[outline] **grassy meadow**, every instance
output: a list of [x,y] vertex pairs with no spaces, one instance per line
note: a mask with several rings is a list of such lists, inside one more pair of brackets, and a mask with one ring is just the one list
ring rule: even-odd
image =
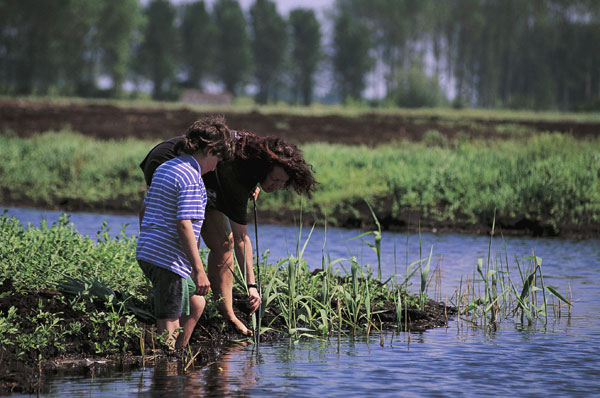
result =
[[[369,200],[379,218],[405,219],[407,213],[416,214],[432,223],[490,224],[495,213],[498,220],[526,220],[546,226],[558,234],[562,225],[574,225],[581,230],[600,221],[600,139],[578,139],[560,133],[518,134],[499,140],[447,139],[437,131],[429,131],[421,142],[402,141],[374,147],[313,143],[302,146],[307,161],[312,164],[319,186],[313,198],[309,200],[286,191],[260,195],[259,209],[276,213],[297,214],[301,211],[319,221],[327,220],[329,226],[344,225],[345,220],[352,218],[370,219],[370,214],[364,214],[364,199]],[[42,133],[26,139],[6,133],[0,136],[0,203],[99,211],[110,210],[134,212],[143,198],[145,186],[138,164],[156,142],[133,139],[101,141],[68,131]]]

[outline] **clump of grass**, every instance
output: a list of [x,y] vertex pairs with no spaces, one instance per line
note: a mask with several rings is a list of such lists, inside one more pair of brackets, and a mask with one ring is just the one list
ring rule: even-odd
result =
[[[564,297],[556,287],[545,285],[542,270],[542,259],[534,254],[520,260],[515,257],[515,263],[520,279],[515,281],[511,271],[507,255],[504,260],[501,256],[492,261],[492,242],[495,224],[493,224],[488,249],[488,256],[485,265],[483,259],[478,260],[476,270],[477,274],[467,283],[463,290],[462,281],[456,292],[454,304],[458,309],[460,316],[472,324],[492,331],[497,329],[500,322],[505,319],[518,318],[522,324],[526,320],[529,325],[541,318],[546,324],[549,314],[548,308],[552,307],[554,316],[560,316],[560,302],[564,303],[571,309],[571,301]],[[557,311],[555,302],[549,303],[549,296],[557,299],[559,304]]]
[[[101,226],[96,241],[78,234],[65,214],[50,226],[44,223],[40,228],[21,225],[17,219],[3,214],[0,219],[0,285],[10,286],[10,293],[26,294],[46,289],[60,290],[68,299],[71,308],[84,314],[87,324],[64,320],[59,314],[43,323],[48,328],[34,333],[44,341],[24,340],[26,335],[21,329],[24,313],[9,309],[0,315],[0,341],[10,341],[32,354],[38,347],[50,345],[63,346],[68,332],[90,340],[96,353],[107,354],[118,353],[143,347],[148,350],[151,344],[137,344],[138,340],[149,336],[139,324],[140,319],[152,324],[152,318],[143,304],[148,287],[145,279],[135,260],[135,237],[128,237],[123,232],[114,239],[110,238],[106,225]],[[296,253],[273,264],[267,264],[265,251],[261,268],[263,275],[263,321],[260,333],[280,332],[293,338],[331,336],[335,333],[356,335],[369,332],[374,325],[380,330],[384,321],[380,318],[385,302],[393,303],[400,296],[403,303],[413,302],[403,287],[375,279],[369,266],[360,266],[355,257],[331,260],[326,256],[324,243],[323,270],[311,273],[303,255],[313,230],[303,243],[298,239]],[[217,317],[216,304],[210,299],[204,314],[212,319]],[[236,287],[240,289],[245,286],[243,275],[239,275]],[[350,272],[343,271],[343,263],[350,264]],[[385,322],[396,324],[401,322],[393,317]]]

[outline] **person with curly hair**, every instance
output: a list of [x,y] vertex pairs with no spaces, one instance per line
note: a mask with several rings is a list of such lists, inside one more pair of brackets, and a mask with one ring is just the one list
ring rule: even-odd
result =
[[[211,287],[198,251],[201,228],[206,218],[205,210],[207,199],[206,189],[201,176],[215,169],[218,162],[230,158],[233,151],[232,133],[221,118],[208,118],[194,122],[173,148],[174,157],[160,165],[154,173],[153,182],[146,194],[140,213],[140,231],[136,251],[136,258],[141,269],[151,282],[154,295],[154,309],[159,334],[167,331],[167,343],[170,348],[180,348],[186,345],[205,307],[205,296]],[[176,333],[181,326],[184,332]]]
[[[220,162],[215,171],[203,176],[209,197],[207,205],[205,221],[201,233],[204,241],[210,250],[208,258],[208,275],[213,293],[220,301],[218,305],[219,310],[238,332],[246,336],[251,336],[252,332],[237,317],[233,309],[233,282],[234,252],[240,266],[245,265],[246,280],[249,294],[248,305],[251,315],[259,308],[261,301],[256,284],[253,265],[253,249],[247,226],[247,214],[248,202],[252,197],[256,198],[259,191],[272,192],[288,187],[299,194],[311,195],[317,183],[312,172],[312,166],[306,163],[298,147],[274,136],[259,136],[250,132],[234,132],[234,156],[228,161]],[[175,137],[154,147],[140,165],[143,171],[148,185],[152,186],[154,169],[160,164],[174,156],[172,149],[182,137]]]

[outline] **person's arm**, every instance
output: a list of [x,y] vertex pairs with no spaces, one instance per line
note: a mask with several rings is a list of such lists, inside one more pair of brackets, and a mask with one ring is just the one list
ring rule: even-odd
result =
[[196,285],[196,294],[203,296],[209,292],[210,288],[210,283],[205,272],[203,264],[198,251],[198,243],[193,230],[193,226],[191,220],[177,220],[177,230],[180,244],[192,267],[192,279]]
[[[246,280],[247,284],[256,284],[253,266],[253,251],[250,237],[248,233],[247,225],[235,223],[234,221],[230,220],[233,235],[235,252],[240,266],[243,266],[245,258],[246,272]],[[248,289],[249,291],[249,302],[251,309],[251,314],[255,312],[259,307],[261,303],[261,299],[257,288],[252,287]]]

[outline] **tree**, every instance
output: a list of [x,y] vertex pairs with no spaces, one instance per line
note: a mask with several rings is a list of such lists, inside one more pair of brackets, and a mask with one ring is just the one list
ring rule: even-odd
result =
[[349,98],[360,99],[365,86],[365,81],[366,75],[373,66],[373,60],[369,53],[371,46],[371,42],[368,29],[363,25],[359,23],[349,14],[343,10],[335,17],[333,44],[334,42],[333,66],[339,93],[344,101]]
[[143,40],[139,50],[137,61],[137,70],[139,74],[150,79],[153,84],[153,99],[165,100],[173,94],[177,66],[178,44],[178,33],[175,26],[176,11],[173,5],[167,0],[152,0],[148,5],[145,11],[147,23]]
[[104,0],[101,4],[100,19],[98,25],[98,44],[101,54],[100,61],[104,72],[111,78],[112,84],[111,92],[112,96],[119,97],[122,95],[123,84],[129,71],[131,59],[131,54],[136,36],[136,33],[143,21],[143,17],[138,0]]
[[55,64],[56,58],[50,50],[56,46],[56,29],[55,20],[60,16],[61,6],[53,7],[47,2],[38,2],[31,0],[5,0],[0,3],[0,49],[5,92],[17,94],[31,94],[35,88],[45,94],[45,89],[38,89],[48,81],[55,80],[58,74],[58,70]]
[[[396,87],[397,81],[396,76],[409,69],[416,62],[421,62],[424,57],[423,43],[426,42],[427,34],[433,27],[432,18],[428,18],[429,0],[340,0],[347,12],[368,28],[373,39],[372,44],[377,54],[378,60],[386,71],[384,78],[387,93],[393,91]],[[433,2],[438,4],[439,0]]]
[[71,0],[57,23],[60,30],[59,36],[60,40],[58,53],[60,57],[59,64],[62,73],[61,77],[66,84],[64,93],[70,95],[74,94],[87,97],[96,95],[97,89],[97,70],[99,55],[97,40],[97,27],[100,22],[99,18],[100,14],[101,3],[94,0]]
[[246,30],[246,22],[239,4],[236,0],[218,0],[214,6],[214,17],[217,27],[217,46],[216,58],[217,62],[216,69],[216,73],[224,85],[227,91],[235,95],[244,82],[251,68],[251,57],[249,40]]
[[94,65],[96,52],[94,50],[94,28],[98,19],[98,3],[93,0],[75,0],[59,2],[24,0],[5,0],[0,5],[2,26],[0,30],[0,49],[3,61],[3,74],[7,80],[5,90],[19,94],[45,94],[51,91],[63,94],[91,94],[95,85]]
[[414,65],[406,71],[399,73],[397,77],[398,83],[393,91],[388,93],[388,98],[392,100],[398,106],[407,108],[430,107],[434,107],[440,105],[444,102],[444,97],[438,81],[435,77],[429,77],[423,71],[423,65],[415,61]]
[[217,33],[215,25],[206,9],[204,1],[196,1],[185,6],[181,28],[182,46],[182,62],[183,70],[187,75],[187,80],[186,85],[189,87],[202,88],[202,81],[210,72],[214,66],[214,60],[216,47],[215,42]]
[[256,99],[259,104],[265,104],[273,94],[274,89],[280,75],[283,63],[287,43],[286,24],[284,20],[278,13],[274,3],[268,0],[256,0],[250,10],[252,31],[252,47],[255,69],[255,76],[258,89]]
[[291,11],[289,18],[292,31],[292,40],[293,44],[292,57],[294,68],[294,85],[295,99],[301,94],[303,105],[310,105],[312,101],[314,81],[314,76],[318,63],[322,57],[321,46],[321,36],[320,25],[313,10],[305,9],[295,9]]

